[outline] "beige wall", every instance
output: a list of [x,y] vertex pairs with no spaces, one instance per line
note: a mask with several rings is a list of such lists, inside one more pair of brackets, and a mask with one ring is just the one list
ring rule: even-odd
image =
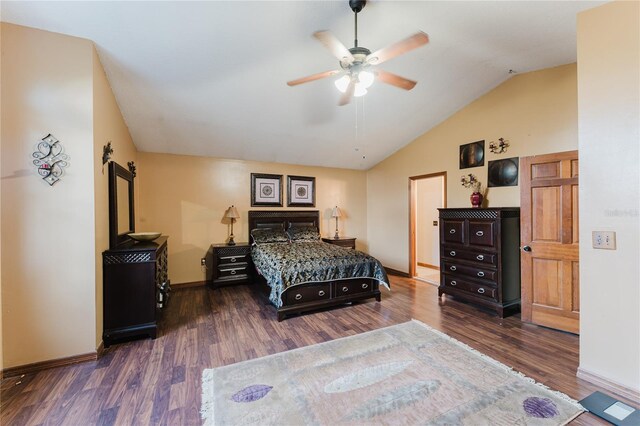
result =
[[[102,252],[109,248],[109,214],[108,191],[108,165],[102,165],[102,158],[103,146],[110,141],[113,149],[112,160],[126,168],[128,161],[137,161],[137,152],[114,96],[99,58],[94,47],[92,54],[93,66],[93,107],[94,155],[95,225],[95,268],[96,298],[95,302],[96,310],[96,347],[100,344],[102,337],[103,311],[102,270]],[[140,192],[135,192],[137,199]]]
[[435,177],[421,179],[416,181],[417,208],[416,215],[416,258],[417,262],[439,267],[439,226],[433,226],[433,221],[438,221],[438,208],[443,207],[443,192],[444,176],[437,176]]
[[[614,2],[578,14],[577,40],[578,44],[578,87],[580,178],[580,269],[581,285],[580,369],[640,392],[640,230],[638,213],[640,205],[640,106],[640,2]],[[616,232],[617,251],[595,250],[591,247],[591,232],[595,230],[611,230]]]
[[[92,42],[53,33],[2,23],[2,63],[1,82],[2,124],[1,145],[2,159],[1,202],[3,343],[5,368],[50,359],[95,351],[95,263],[93,179],[92,74]],[[70,164],[61,181],[51,187],[38,176],[31,160],[37,141],[49,133],[60,139],[70,157]]]
[[[367,176],[367,220],[370,253],[380,259],[384,265],[403,271],[408,271],[408,177],[444,171],[447,171],[447,203],[449,207],[470,207],[470,190],[461,187],[459,180],[463,173],[475,173],[485,186],[487,182],[487,161],[497,159],[532,155],[577,149],[577,97],[576,64],[569,65],[518,75],[512,78],[473,102],[368,171]],[[485,139],[485,167],[460,170],[458,163],[459,145]],[[490,188],[487,195],[488,206],[501,207],[519,205],[519,187]],[[497,155],[488,152],[488,143],[501,137],[506,139],[512,144],[507,154]]]
[[234,226],[235,241],[248,241],[247,213],[250,208],[250,173],[283,174],[283,189],[284,203],[286,207],[286,175],[312,176],[316,178],[316,208],[320,211],[322,236],[333,235],[336,222],[330,218],[331,210],[337,204],[345,215],[339,220],[340,234],[357,238],[358,249],[367,249],[366,181],[365,172],[351,170],[199,157],[147,153],[139,152],[138,156],[140,175],[137,183],[140,195],[139,216],[141,231],[159,231],[169,236],[169,265],[170,277],[173,283],[203,281],[205,276],[199,265],[211,243],[225,243],[228,236],[228,226],[222,223],[224,212],[232,204],[238,208],[241,217]]
[[[1,261],[2,257],[1,242],[0,244],[0,380],[2,377],[2,372],[4,367],[3,348],[2,303],[2,263]],[[2,144],[1,142],[2,132],[2,101],[1,103],[2,95],[2,85],[0,85],[0,148]],[[2,223],[2,186],[0,183],[0,224]],[[1,48],[0,50],[0,82],[1,84],[2,78],[2,61]],[[2,171],[1,150],[0,153],[0,176],[3,176]],[[2,45],[2,30],[0,26],[0,48]],[[0,241],[1,241],[1,227],[0,225]]]

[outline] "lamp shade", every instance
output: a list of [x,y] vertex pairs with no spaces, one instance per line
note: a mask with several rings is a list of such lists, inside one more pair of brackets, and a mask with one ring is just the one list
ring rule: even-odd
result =
[[225,213],[224,217],[227,218],[236,219],[240,217],[240,216],[237,209],[236,209],[234,205],[230,206]]
[[331,217],[337,218],[342,216],[342,214],[339,208],[337,206],[333,208]]

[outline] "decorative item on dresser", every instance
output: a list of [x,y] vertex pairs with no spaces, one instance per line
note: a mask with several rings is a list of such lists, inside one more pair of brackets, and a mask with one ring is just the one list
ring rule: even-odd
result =
[[440,297],[445,293],[495,310],[501,318],[507,312],[518,312],[520,307],[520,208],[513,208],[450,208],[440,209],[440,228],[441,280],[438,293]]
[[331,238],[322,238],[322,241],[331,244],[349,248],[354,249],[355,249],[355,244],[356,238],[346,237],[335,237]]
[[338,224],[338,220],[342,215],[341,210],[336,206],[335,206],[332,211],[332,213],[331,217],[334,218],[335,218],[336,224],[334,239],[339,239]]
[[484,199],[482,191],[482,185],[475,175],[470,173],[461,177],[461,185],[466,188],[472,188],[472,193],[470,199],[473,208],[480,208]]
[[240,216],[237,210],[233,204],[232,206],[227,209],[225,213],[224,218],[230,220],[231,227],[231,231],[227,245],[232,246],[236,244],[234,240],[233,227],[233,225],[236,219],[240,217]]
[[250,245],[247,243],[238,243],[233,246],[225,244],[214,244],[209,248],[206,259],[207,275],[207,283],[214,288],[229,285],[251,283],[253,278],[253,265],[250,253]]
[[167,236],[163,236],[152,242],[140,242],[130,241],[103,252],[103,314],[104,324],[103,339],[105,347],[121,338],[143,335],[147,335],[152,338],[156,337],[158,314],[157,309],[164,307],[170,288],[170,282],[168,276]]

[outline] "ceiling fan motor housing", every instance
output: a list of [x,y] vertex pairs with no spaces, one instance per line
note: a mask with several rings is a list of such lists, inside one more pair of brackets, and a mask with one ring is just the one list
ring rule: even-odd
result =
[[349,5],[351,9],[352,9],[354,13],[358,13],[364,8],[366,4],[366,0],[349,0]]

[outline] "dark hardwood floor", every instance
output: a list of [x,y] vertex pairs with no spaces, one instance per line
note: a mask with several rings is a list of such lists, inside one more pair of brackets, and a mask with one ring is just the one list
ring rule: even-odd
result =
[[[140,340],[111,346],[98,361],[47,370],[34,374],[2,380],[0,425],[67,424],[71,425],[106,424],[130,425],[135,424],[190,425],[200,424],[201,373],[203,369],[221,366],[396,324],[415,318],[450,335],[550,387],[577,399],[585,397],[598,388],[575,377],[578,361],[578,336],[522,323],[517,315],[500,320],[493,313],[449,299],[438,302],[437,288],[419,281],[391,276],[393,292],[383,291],[383,302],[369,301],[352,306],[294,317],[278,323],[272,306],[248,285],[213,290],[203,287],[188,288],[174,292],[163,315],[157,340]],[[600,420],[589,414],[582,414],[574,424],[601,424]]]

